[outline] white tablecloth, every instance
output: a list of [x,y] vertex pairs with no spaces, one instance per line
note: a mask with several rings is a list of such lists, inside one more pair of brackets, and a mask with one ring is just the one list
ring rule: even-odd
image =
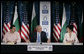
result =
[[[71,45],[71,44],[64,44],[64,43],[42,43],[42,45]],[[40,43],[25,43],[23,42],[23,43],[17,43],[17,44],[14,44],[14,45],[37,45],[38,44],[39,45],[40,44],[41,45]],[[74,43],[74,45],[83,45],[83,43]],[[1,45],[10,45],[11,44],[1,43]],[[13,45],[13,44],[12,44]]]

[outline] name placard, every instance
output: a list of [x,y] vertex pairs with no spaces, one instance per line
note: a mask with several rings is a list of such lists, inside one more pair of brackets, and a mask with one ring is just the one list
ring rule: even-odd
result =
[[53,49],[52,45],[28,45],[27,47],[27,51],[52,51]]

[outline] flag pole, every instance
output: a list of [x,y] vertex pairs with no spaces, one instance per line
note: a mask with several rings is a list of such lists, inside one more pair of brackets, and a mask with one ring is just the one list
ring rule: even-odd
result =
[[2,1],[1,3],[1,43],[2,41]]

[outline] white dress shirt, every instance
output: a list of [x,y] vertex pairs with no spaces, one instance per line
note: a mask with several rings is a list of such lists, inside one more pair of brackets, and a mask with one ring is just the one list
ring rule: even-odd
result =
[[7,41],[14,42],[12,41],[16,41],[18,43],[22,42],[21,41],[21,40],[20,36],[18,32],[10,33],[10,31],[6,33],[3,39],[3,42],[7,43]]
[[74,43],[78,43],[79,42],[76,34],[72,32],[71,34],[71,38],[69,35],[69,33],[66,33],[64,37],[63,43],[67,43],[67,41],[72,41],[73,39]]
[[40,43],[41,41],[41,33],[39,32],[37,32],[37,38],[36,42],[38,43],[39,42],[38,37],[40,37]]

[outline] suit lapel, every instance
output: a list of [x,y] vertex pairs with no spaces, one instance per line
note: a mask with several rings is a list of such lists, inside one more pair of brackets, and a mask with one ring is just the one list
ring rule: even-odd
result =
[[42,41],[42,31],[41,33],[41,43]]
[[34,36],[35,42],[37,39],[37,31],[36,33],[35,31]]

